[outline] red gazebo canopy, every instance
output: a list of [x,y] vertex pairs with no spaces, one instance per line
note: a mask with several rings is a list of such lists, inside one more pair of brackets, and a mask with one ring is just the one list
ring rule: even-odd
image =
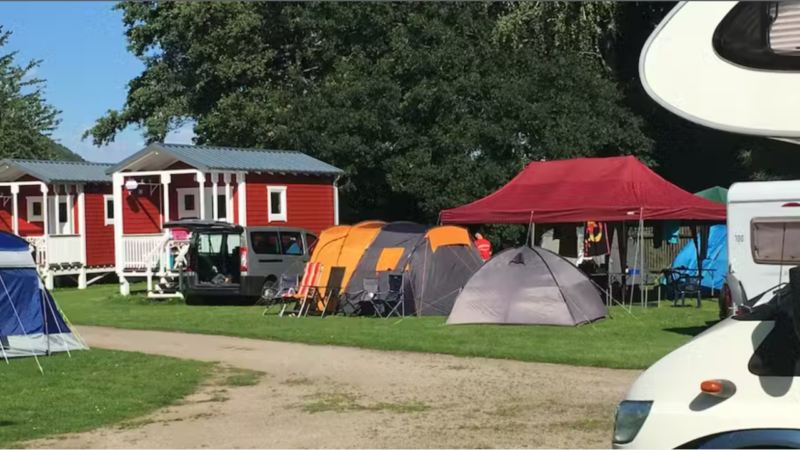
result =
[[507,184],[495,192],[470,204],[442,211],[441,222],[453,224],[512,223],[567,223],[591,221],[612,222],[642,220],[691,220],[724,221],[726,217],[726,206],[705,199],[685,191],[662,178],[632,156],[600,158],[582,158],[531,163],[518,175]]

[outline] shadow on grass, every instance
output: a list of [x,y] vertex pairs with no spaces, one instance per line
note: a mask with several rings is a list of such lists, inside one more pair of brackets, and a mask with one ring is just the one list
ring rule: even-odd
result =
[[13,426],[17,424],[16,422],[8,420],[0,420],[0,427]]
[[700,334],[720,322],[718,319],[714,321],[707,321],[705,326],[682,327],[672,328],[668,328],[664,329],[664,331],[678,334],[688,336],[694,337]]

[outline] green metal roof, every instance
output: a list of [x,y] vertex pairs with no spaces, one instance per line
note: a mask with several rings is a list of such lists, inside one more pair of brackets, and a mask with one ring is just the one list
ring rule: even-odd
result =
[[111,182],[111,177],[106,173],[107,169],[111,167],[111,164],[80,162],[37,160],[5,159],[0,162],[0,170],[8,167],[12,167],[37,179],[47,183],[65,183],[82,182],[86,183],[95,182]]
[[719,203],[723,204],[727,204],[727,198],[728,190],[719,186],[716,186],[711,188],[700,191],[695,194],[708,200]]
[[307,155],[299,151],[279,150],[248,149],[228,147],[206,146],[155,143],[149,145],[130,157],[108,169],[106,173],[110,174],[122,170],[131,163],[154,151],[160,151],[202,171],[222,170],[235,171],[263,171],[285,173],[336,174],[343,174],[342,170]]

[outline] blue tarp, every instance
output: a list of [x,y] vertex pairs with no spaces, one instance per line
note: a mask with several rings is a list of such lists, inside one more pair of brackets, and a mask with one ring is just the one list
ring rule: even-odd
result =
[[35,269],[26,268],[24,269],[0,269],[0,277],[3,281],[0,285],[0,336],[17,336],[37,334],[56,334],[60,332],[70,332],[58,311],[51,295],[42,285]]
[[[726,225],[715,225],[710,228],[707,257],[703,262],[703,267],[704,271],[701,285],[706,288],[713,288],[718,290],[722,288],[727,274],[728,263],[727,246],[727,229]],[[697,264],[697,252],[694,241],[690,241],[678,254],[672,264],[673,269],[683,266],[689,269],[694,269],[686,272],[690,274],[696,274]],[[706,269],[713,269],[715,272],[706,272]]]

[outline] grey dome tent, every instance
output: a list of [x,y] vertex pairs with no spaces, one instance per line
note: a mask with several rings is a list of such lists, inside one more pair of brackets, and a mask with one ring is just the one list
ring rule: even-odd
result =
[[456,300],[446,324],[471,324],[481,323],[573,326],[592,322],[606,317],[606,308],[599,292],[586,275],[564,258],[543,248],[526,246],[504,250],[487,262],[470,278]]

